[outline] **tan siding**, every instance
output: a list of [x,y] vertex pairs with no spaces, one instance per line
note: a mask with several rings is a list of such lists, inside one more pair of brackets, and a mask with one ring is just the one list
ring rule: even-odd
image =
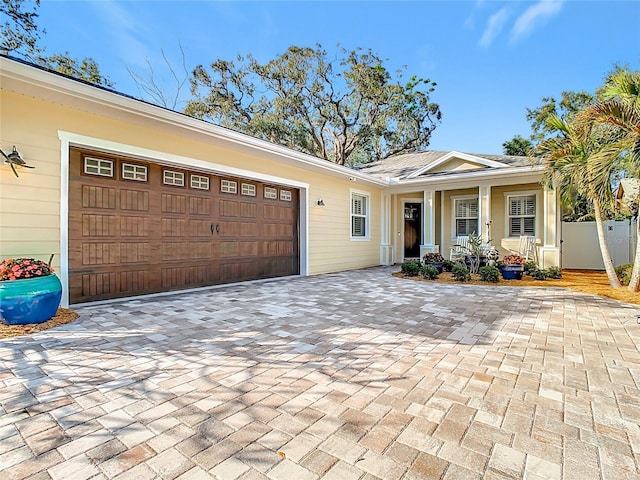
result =
[[448,172],[455,171],[462,171],[466,170],[482,168],[487,168],[482,165],[464,160],[460,159],[454,158],[437,167],[433,169],[428,171],[428,173]]

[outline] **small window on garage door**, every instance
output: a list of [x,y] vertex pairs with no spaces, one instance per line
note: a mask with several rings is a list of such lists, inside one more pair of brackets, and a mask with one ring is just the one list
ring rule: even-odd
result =
[[122,178],[124,179],[145,182],[147,181],[147,167],[140,165],[126,163],[122,163]]
[[96,175],[108,177],[113,177],[114,169],[114,162],[110,160],[96,158],[90,157],[84,157],[84,173],[91,175]]

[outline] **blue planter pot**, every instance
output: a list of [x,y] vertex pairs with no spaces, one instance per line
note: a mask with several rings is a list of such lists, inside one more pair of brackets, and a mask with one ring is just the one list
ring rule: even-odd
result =
[[62,293],[62,287],[59,278],[54,274],[46,276],[8,281],[0,281],[0,322],[10,325],[20,325],[38,323],[42,323],[52,318],[56,313],[60,304]]
[[503,279],[508,280],[516,279],[521,280],[523,275],[524,269],[524,265],[501,265],[500,269]]
[[434,266],[438,271],[438,273],[442,273],[443,271],[443,263],[441,262],[432,262],[434,263],[428,262],[427,264],[427,262],[424,264]]

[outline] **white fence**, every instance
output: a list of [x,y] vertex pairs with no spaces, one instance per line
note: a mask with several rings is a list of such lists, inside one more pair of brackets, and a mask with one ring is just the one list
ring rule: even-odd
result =
[[[561,264],[562,268],[603,270],[604,266],[598,240],[595,222],[562,222],[561,237],[563,241],[562,246],[562,255]],[[630,221],[607,221],[604,225],[608,248],[614,264],[619,265],[633,262],[635,254],[637,229],[636,228],[636,220]]]

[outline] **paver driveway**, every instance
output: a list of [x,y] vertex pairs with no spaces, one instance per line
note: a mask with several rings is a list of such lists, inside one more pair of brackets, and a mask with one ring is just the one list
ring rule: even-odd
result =
[[637,306],[559,289],[435,285],[393,278],[388,267],[336,274],[274,281],[78,309],[82,317],[72,324],[31,336],[0,341],[0,478],[189,478],[301,480],[309,479],[427,479],[520,478],[613,479],[640,478],[640,327],[636,322]]

